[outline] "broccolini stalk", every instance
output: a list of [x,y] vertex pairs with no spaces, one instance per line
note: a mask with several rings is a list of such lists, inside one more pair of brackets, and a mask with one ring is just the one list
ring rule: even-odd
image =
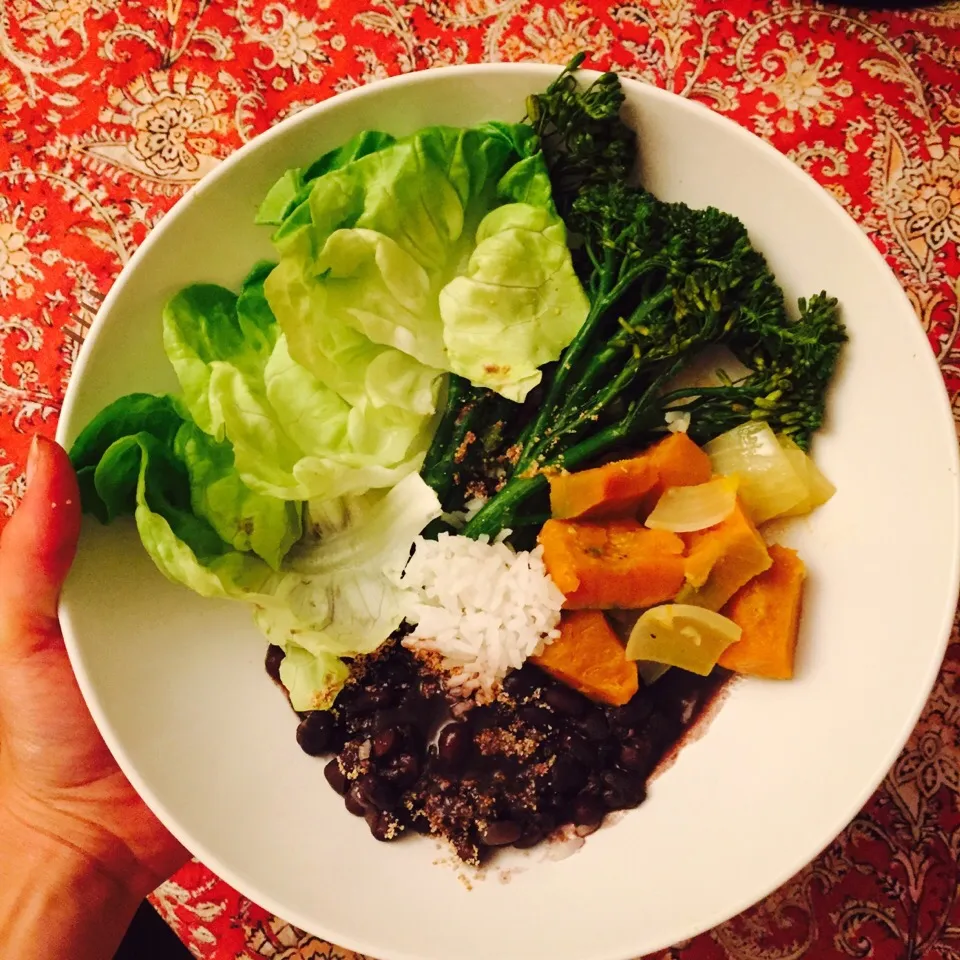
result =
[[680,204],[664,204],[645,192],[620,185],[602,185],[587,189],[575,203],[572,214],[579,221],[584,249],[597,266],[593,283],[594,299],[587,321],[558,364],[538,414],[522,436],[517,473],[546,462],[552,454],[590,430],[613,401],[647,387],[650,374],[666,362],[672,362],[728,335],[742,315],[757,318],[755,323],[776,326],[786,322],[782,294],[761,255],[752,246],[741,222],[712,208],[697,211]]
[[788,435],[803,449],[808,449],[813,435],[823,424],[827,389],[835,371],[847,335],[840,318],[836,299],[821,293],[799,303],[800,318],[795,322],[778,325],[756,323],[756,318],[748,317],[732,332],[729,347],[752,373],[737,382],[729,381],[716,386],[673,391],[661,399],[665,410],[681,410],[690,414],[689,435],[699,443],[704,443],[749,419],[767,420],[776,432]]
[[574,56],[561,74],[544,93],[529,97],[527,103],[527,120],[538,135],[550,175],[554,202],[565,220],[582,187],[593,184],[626,182],[636,162],[636,134],[619,117],[624,98],[618,76],[611,72],[604,73],[585,89],[580,87],[575,74],[586,58],[584,53]]

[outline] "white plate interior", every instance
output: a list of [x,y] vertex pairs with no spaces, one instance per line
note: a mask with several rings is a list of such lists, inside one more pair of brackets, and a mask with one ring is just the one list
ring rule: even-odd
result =
[[[800,550],[811,571],[796,681],[738,683],[704,739],[686,748],[673,768],[653,784],[648,802],[559,863],[532,859],[505,884],[493,873],[468,891],[429,840],[379,845],[325,784],[321,762],[303,756],[294,740],[295,718],[262,669],[263,642],[243,607],[202,599],[163,580],[140,547],[132,527],[85,525],[82,548],[62,606],[68,648],[93,714],[124,770],[164,822],[203,861],[251,898],[306,929],[383,960],[521,959],[623,960],[697,934],[761,898],[817,854],[870,796],[912,728],[937,672],[952,617],[958,582],[958,472],[954,429],[935,363],[908,302],[878,253],[834,201],[775,151],[723,118],[651,87],[627,82],[629,113],[640,134],[644,180],[662,197],[718,206],[742,217],[791,298],[826,289],[840,298],[852,337],[815,456],[839,492],[813,519],[792,526],[785,539]],[[105,302],[70,385],[59,437],[68,442],[104,404],[127,392],[175,387],[161,347],[160,311],[167,298],[188,282],[238,283],[254,260],[271,254],[267,231],[252,224],[259,199],[278,175],[371,126],[402,134],[427,124],[520,118],[526,93],[543,89],[556,72],[548,66],[495,66],[433,71],[365,88],[310,109],[240,151],[190,193],[148,238]]]

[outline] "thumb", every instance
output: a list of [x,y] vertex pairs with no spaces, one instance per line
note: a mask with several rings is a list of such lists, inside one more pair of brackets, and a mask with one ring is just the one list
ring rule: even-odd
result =
[[31,447],[27,465],[27,489],[22,502],[0,536],[0,654],[17,659],[58,637],[57,610],[60,592],[75,554],[80,527],[81,507],[76,475],[65,451],[53,441],[36,436]]

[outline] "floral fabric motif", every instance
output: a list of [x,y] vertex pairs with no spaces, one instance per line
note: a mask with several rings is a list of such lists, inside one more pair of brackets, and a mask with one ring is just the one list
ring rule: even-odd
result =
[[[577,50],[591,51],[592,61],[703,102],[767,139],[822,183],[861,225],[898,273],[938,359],[955,409],[960,413],[960,1],[899,13],[863,12],[799,0],[762,3],[709,0],[232,0],[4,0],[0,5],[0,525],[22,496],[24,463],[31,433],[52,434],[73,363],[100,300],[141,240],[180,196],[234,150],[270,125],[327,96],[392,74],[462,62],[519,60],[563,63]],[[821,856],[767,900],[715,930],[659,954],[657,960],[791,960],[798,957],[960,959],[960,637],[955,635],[936,687],[908,746],[870,803]],[[195,862],[157,890],[154,903],[196,956],[213,960],[352,960],[355,955],[303,933],[246,900]]]

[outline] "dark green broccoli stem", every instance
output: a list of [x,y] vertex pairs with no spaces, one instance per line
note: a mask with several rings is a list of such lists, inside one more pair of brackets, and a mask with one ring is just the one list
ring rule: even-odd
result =
[[[577,365],[587,351],[595,349],[595,335],[612,308],[651,264],[640,264],[614,282],[607,279],[613,272],[607,264],[602,272],[604,288],[595,300],[582,326],[563,354],[555,369],[537,415],[524,431],[518,442],[521,452],[517,465],[517,472],[532,463],[539,449],[538,445],[557,430],[550,425],[556,423],[558,409],[571,406],[570,378]],[[584,394],[586,387],[592,387],[616,359],[632,349],[626,342],[617,342],[609,343],[607,348],[595,354],[582,374],[575,379],[572,386],[574,395],[579,398]],[[665,289],[642,306],[645,314],[651,312],[669,299],[672,291]]]
[[632,334],[650,320],[653,314],[672,301],[673,293],[671,288],[665,287],[643,301],[626,320],[620,319],[621,331],[611,339],[603,349],[597,352],[575,384],[566,399],[567,406],[574,406],[597,391],[598,385],[610,377],[616,364],[631,356],[636,360],[638,372],[650,362],[645,359],[635,339],[631,339]]

